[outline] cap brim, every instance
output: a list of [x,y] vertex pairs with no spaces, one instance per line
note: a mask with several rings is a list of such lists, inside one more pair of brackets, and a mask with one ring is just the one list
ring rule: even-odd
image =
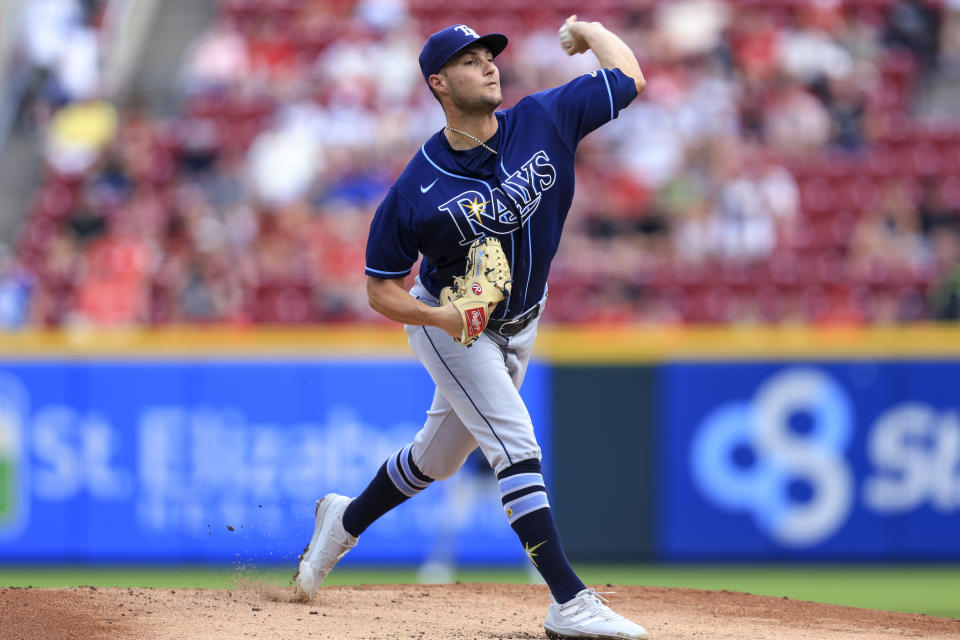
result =
[[478,41],[486,45],[494,57],[500,54],[507,47],[508,41],[507,37],[503,34],[497,33],[490,33],[492,34],[487,34],[478,39]]

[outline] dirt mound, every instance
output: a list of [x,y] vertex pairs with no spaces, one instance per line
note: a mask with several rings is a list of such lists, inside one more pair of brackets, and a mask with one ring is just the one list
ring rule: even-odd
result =
[[[293,589],[248,583],[231,590],[108,589],[89,587],[66,589],[0,588],[0,636],[6,640],[230,640],[236,638],[256,638],[260,640],[313,639],[347,640],[356,639],[439,640],[462,639],[531,639],[544,637],[542,626],[548,597],[544,586],[485,584],[428,585],[388,585],[323,588],[311,602],[295,602]],[[616,592],[609,597],[613,608],[645,626],[654,640],[687,638],[797,640],[815,637],[821,640],[909,637],[947,640],[960,638],[960,620],[844,607],[731,592],[710,592],[681,589],[609,586],[597,590]]]

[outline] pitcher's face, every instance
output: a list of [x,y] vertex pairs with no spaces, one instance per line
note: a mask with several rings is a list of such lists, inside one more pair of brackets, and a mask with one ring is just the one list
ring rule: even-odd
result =
[[[499,106],[503,99],[500,85],[499,70],[493,62],[493,54],[485,46],[475,46],[468,49],[449,61],[438,75],[444,79],[443,85],[452,105],[465,112],[486,111],[492,112]],[[443,91],[438,88],[437,92],[443,95]]]

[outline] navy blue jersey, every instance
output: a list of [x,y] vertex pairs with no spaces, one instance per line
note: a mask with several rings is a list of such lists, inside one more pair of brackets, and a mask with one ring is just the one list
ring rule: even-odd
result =
[[424,255],[419,274],[423,285],[434,295],[464,273],[467,248],[474,239],[490,235],[499,239],[510,264],[513,283],[511,295],[499,305],[492,317],[513,318],[537,303],[545,293],[550,264],[557,251],[563,226],[574,194],[574,153],[581,138],[613,118],[637,96],[635,81],[618,69],[604,69],[579,77],[564,85],[528,96],[509,109],[497,113],[498,131],[486,144],[499,152],[495,155],[480,146],[463,152],[451,149],[442,130],[425,143],[387,193],[372,222],[366,252],[366,275],[381,278],[397,278],[408,275],[419,254]]

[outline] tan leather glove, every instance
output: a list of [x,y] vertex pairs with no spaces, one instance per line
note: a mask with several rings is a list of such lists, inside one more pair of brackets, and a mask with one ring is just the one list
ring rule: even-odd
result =
[[485,237],[472,242],[467,256],[466,271],[464,277],[456,277],[452,286],[443,288],[440,295],[441,304],[452,304],[458,309],[463,326],[463,331],[457,342],[464,345],[469,345],[479,338],[489,322],[488,311],[492,305],[501,301],[510,293],[512,284],[509,264],[499,241],[492,237]]

